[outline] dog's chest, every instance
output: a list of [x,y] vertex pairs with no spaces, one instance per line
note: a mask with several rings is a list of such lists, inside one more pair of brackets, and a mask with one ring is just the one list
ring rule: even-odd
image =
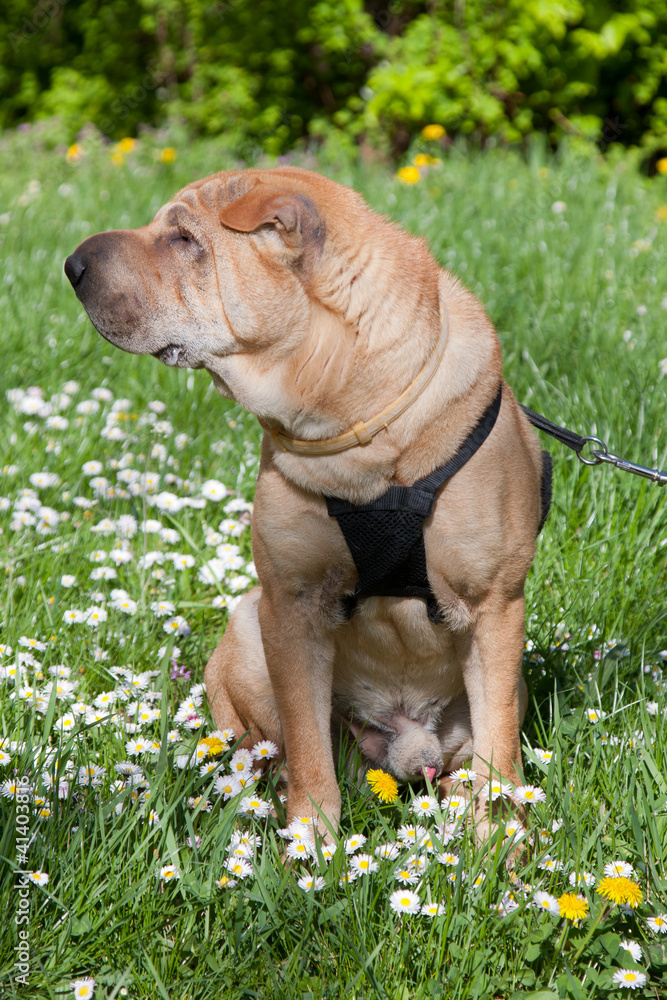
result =
[[333,685],[334,702],[346,715],[351,709],[358,720],[398,712],[425,724],[434,723],[443,708],[463,691],[462,675],[455,657],[451,635],[444,625],[433,625],[427,617],[425,601],[417,598],[369,597],[362,602],[358,612],[337,630]]

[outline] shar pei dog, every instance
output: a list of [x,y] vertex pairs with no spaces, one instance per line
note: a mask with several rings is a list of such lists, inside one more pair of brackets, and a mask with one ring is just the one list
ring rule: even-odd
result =
[[[207,694],[216,723],[241,735],[246,746],[267,738],[278,744],[287,767],[287,817],[313,816],[323,832],[339,825],[341,801],[334,762],[344,739],[354,739],[364,759],[407,781],[424,777],[447,792],[453,770],[471,761],[477,794],[491,775],[517,785],[521,766],[520,733],[527,697],[521,670],[524,644],[524,586],[541,520],[542,453],[536,436],[503,378],[499,340],[479,301],[434,260],[425,243],[369,209],[357,193],[316,173],[294,167],[224,171],[184,187],[145,227],[93,234],[65,262],[66,275],[101,337],[127,352],[152,355],[166,365],[208,370],[217,391],[255,414],[265,431],[252,520],[253,548],[259,583],[237,606],[205,672]],[[485,795],[475,794],[475,814],[488,815]]]

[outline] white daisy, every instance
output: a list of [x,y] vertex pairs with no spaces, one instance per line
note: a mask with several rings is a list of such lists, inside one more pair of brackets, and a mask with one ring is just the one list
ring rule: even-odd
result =
[[638,942],[630,940],[625,940],[620,942],[620,947],[629,952],[632,958],[636,962],[640,962],[643,957],[641,947]]
[[443,806],[449,811],[450,815],[457,817],[463,815],[466,811],[469,804],[466,799],[461,796],[453,795],[443,801]]
[[220,775],[216,780],[214,784],[214,789],[217,793],[222,795],[225,801],[237,795],[242,791],[242,787],[238,780],[233,776],[224,776]]
[[584,885],[589,886],[594,886],[596,879],[592,872],[588,872],[578,873],[572,872],[568,877],[569,884],[574,887],[580,887]]
[[103,465],[101,461],[92,460],[82,464],[82,472],[86,475],[97,475],[101,474],[103,470]]
[[286,847],[286,853],[287,857],[295,859],[298,858],[302,858],[306,859],[314,856],[315,852],[314,846],[311,842],[305,841],[293,841]]
[[62,621],[68,624],[78,624],[85,621],[85,616],[83,612],[75,609],[68,609],[63,614]]
[[372,855],[362,853],[353,855],[350,859],[350,868],[357,871],[361,875],[374,873],[378,870],[379,864]]
[[454,866],[458,865],[459,861],[459,855],[451,852],[444,852],[437,855],[437,860],[441,863],[445,865]]
[[477,778],[477,774],[473,769],[461,768],[451,773],[450,777],[454,781],[460,781],[470,783],[474,782]]
[[495,801],[500,797],[510,797],[512,793],[512,787],[495,779],[484,785],[481,791],[481,795],[491,801]]
[[41,886],[48,884],[49,880],[49,875],[45,872],[37,870],[38,871],[34,871],[28,872],[28,878],[34,883]]
[[433,796],[427,795],[421,795],[423,796],[416,797],[412,803],[411,810],[415,815],[431,816],[435,813],[438,807],[438,802]]
[[292,821],[286,829],[278,831],[280,835],[288,839],[300,841],[313,841],[313,830],[311,821],[305,822],[299,819]]
[[623,877],[632,879],[635,875],[633,867],[626,862],[618,860],[608,863],[604,868],[604,875],[608,877]]
[[234,752],[229,763],[229,770],[238,778],[242,776],[248,776],[252,771],[253,760],[251,752],[245,749],[241,748]]
[[560,908],[557,900],[554,896],[547,892],[539,890],[534,893],[533,900],[533,905],[538,909],[545,910],[553,915],[560,916]]
[[195,565],[195,560],[193,556],[189,554],[175,553],[170,553],[168,558],[170,558],[176,570],[182,571]]
[[325,883],[323,877],[319,876],[314,876],[306,873],[297,880],[297,884],[303,891],[318,891],[324,888]]
[[74,729],[76,725],[76,720],[73,714],[67,713],[54,722],[54,729],[64,732],[69,731]]
[[150,608],[158,618],[173,615],[175,610],[175,606],[172,602],[165,600],[161,601],[157,601],[150,604]]
[[190,634],[191,629],[189,627],[185,618],[179,615],[166,619],[163,625],[163,630],[169,634],[177,633],[182,636],[186,636]]
[[538,863],[538,868],[542,870],[554,872],[562,870],[563,866],[563,862],[554,859],[547,855]]
[[78,771],[78,784],[84,786],[98,787],[102,784],[102,780],[106,773],[106,769],[94,764],[86,767],[80,767]]
[[255,796],[249,796],[242,798],[238,810],[239,814],[252,815],[259,819],[267,817],[271,810],[272,804]]
[[70,982],[70,987],[74,992],[74,996],[75,1000],[92,1000],[95,989],[95,980],[91,978],[84,978]]
[[207,480],[202,484],[201,491],[201,495],[207,499],[218,503],[228,495],[228,491],[222,483],[216,480]]
[[394,860],[400,852],[399,846],[395,843],[390,842],[386,844],[380,845],[375,848],[374,853],[376,856],[386,860]]
[[512,893],[506,893],[501,900],[499,904],[491,907],[500,917],[504,917],[518,908],[519,904]]
[[257,743],[251,748],[251,753],[255,761],[264,760],[270,760],[278,754],[279,750],[277,746],[271,741],[268,740]]
[[525,785],[517,787],[514,791],[513,798],[519,804],[525,804],[546,801],[546,793],[538,786]]
[[253,873],[252,865],[246,859],[233,858],[229,857],[224,864],[225,868],[236,878],[244,879],[250,877]]
[[613,973],[612,980],[615,984],[621,987],[633,989],[639,988],[644,986],[646,982],[646,974],[640,971],[636,970],[620,969]]
[[406,824],[400,827],[397,832],[397,838],[403,844],[418,845],[427,837],[427,829],[419,825]]
[[184,501],[173,493],[168,491],[161,491],[154,499],[155,506],[160,510],[167,511],[175,513],[183,509]]
[[161,867],[158,877],[164,881],[173,881],[178,879],[181,877],[180,872],[174,865],[168,865]]
[[394,875],[395,880],[403,884],[411,885],[416,884],[419,880],[419,876],[412,867],[406,867],[395,870]]
[[97,627],[103,622],[107,620],[108,615],[106,609],[102,607],[97,607],[95,606],[88,609],[85,613],[85,623],[93,628]]
[[353,854],[365,844],[367,838],[361,834],[354,834],[345,841],[344,849],[346,854],[350,855]]
[[402,888],[393,892],[389,898],[389,903],[392,910],[398,913],[415,914],[420,912],[421,906],[420,900],[418,894],[411,890]]
[[647,917],[647,925],[656,933],[663,934],[667,934],[667,913],[659,914],[654,917]]

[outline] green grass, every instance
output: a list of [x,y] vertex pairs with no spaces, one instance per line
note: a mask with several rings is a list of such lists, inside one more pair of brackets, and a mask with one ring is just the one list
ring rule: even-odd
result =
[[[407,998],[616,997],[627,994],[610,979],[617,969],[643,969],[648,981],[635,995],[659,998],[667,991],[667,939],[651,931],[646,918],[667,911],[667,702],[661,667],[667,654],[665,590],[667,494],[651,484],[605,467],[588,470],[560,445],[544,440],[555,458],[554,502],[527,585],[529,647],[525,669],[532,697],[524,728],[526,781],[544,788],[547,802],[530,807],[528,830],[532,843],[511,874],[505,862],[511,847],[500,836],[479,848],[467,832],[447,846],[459,855],[458,866],[431,862],[419,888],[420,898],[444,903],[443,916],[397,915],[389,908],[394,866],[383,860],[377,873],[340,886],[346,856],[340,846],[330,864],[314,861],[326,884],[308,894],[295,884],[301,868],[284,866],[277,819],[245,820],[213,791],[213,778],[174,764],[212,725],[168,743],[179,703],[202,678],[204,665],[224,628],[228,613],[211,605],[219,590],[199,580],[200,565],[215,554],[205,537],[226,516],[218,504],[161,514],[140,495],[100,495],[90,511],[73,504],[74,496],[94,497],[82,464],[99,459],[111,485],[124,455],[128,469],[159,472],[164,490],[195,497],[206,479],[219,479],[234,496],[252,500],[260,433],[254,418],[216,396],[205,374],[173,370],[111,349],[92,329],[62,273],[63,260],[90,232],[144,224],[173,192],[191,179],[233,164],[214,142],[181,150],[174,165],[161,164],[148,138],[118,166],[94,144],[79,162],[67,163],[62,151],[40,151],[29,134],[0,139],[0,308],[3,346],[0,496],[11,502],[0,514],[2,636],[15,651],[0,664],[15,662],[21,635],[46,643],[20,681],[0,679],[4,764],[0,781],[27,775],[51,816],[31,801],[28,870],[48,872],[48,885],[30,885],[30,923],[18,925],[16,814],[11,797],[0,799],[0,899],[7,917],[0,945],[0,994],[9,998],[72,996],[68,983],[89,976],[97,981],[95,996],[200,1000],[207,998]],[[503,341],[506,377],[521,401],[580,432],[598,434],[617,453],[644,464],[667,466],[665,377],[658,363],[667,356],[662,276],[667,262],[667,226],[655,214],[667,197],[666,180],[647,181],[631,169],[568,155],[549,161],[536,149],[525,158],[499,150],[472,156],[454,148],[446,161],[409,187],[381,168],[339,161],[327,154],[301,161],[361,190],[373,207],[427,238],[436,256],[480,296]],[[44,693],[54,663],[67,666],[82,703],[121,685],[111,667],[153,672],[140,694],[162,713],[142,734],[159,743],[159,753],[137,758],[146,776],[143,785],[111,787],[131,734],[123,721],[78,722],[71,733],[53,728],[73,702],[46,696],[41,707],[18,693],[25,683]],[[531,906],[531,891],[567,892],[570,872],[592,872],[598,881],[614,859],[632,864],[644,898],[635,912],[603,908],[594,887],[584,887],[591,913],[577,928]],[[411,818],[409,789],[388,806],[341,774],[344,832],[365,834],[369,853]],[[178,542],[139,532],[128,542],[133,561],[117,566],[117,580],[89,580],[91,551],[113,549],[117,536],[92,533],[90,526],[125,515],[156,518],[179,533]],[[66,515],[52,535],[10,527],[16,502],[34,472],[55,472],[61,482],[38,490],[41,503]],[[63,411],[68,429],[47,428],[46,418],[18,413],[10,390],[39,386],[46,401],[72,379],[80,385]],[[218,888],[231,835],[238,826],[261,833],[252,876],[232,888]],[[134,616],[112,609],[98,629],[63,623],[64,611],[109,602],[112,588],[124,588],[138,604]],[[112,403],[85,417],[75,407],[100,386],[131,402],[118,423],[126,437],[118,442],[102,435]],[[193,629],[186,639],[167,636],[149,604],[168,598]],[[141,568],[141,555],[147,550],[193,554],[194,567],[172,572],[169,562]],[[13,966],[21,927],[29,927],[30,986],[16,982]],[[107,769],[99,788],[78,785],[76,769],[94,764]],[[50,793],[42,775],[61,776],[74,767],[65,797]],[[172,678],[170,648],[174,641],[191,676]],[[163,432],[146,418],[153,400],[166,403]],[[155,876],[165,864],[176,864],[182,878],[169,884]],[[239,544],[244,566],[251,557],[249,531],[241,522]],[[628,937],[643,951],[637,964],[618,944]],[[263,778],[258,791],[281,807],[275,785]],[[519,906],[503,917],[497,907],[511,892]],[[561,871],[540,868],[545,854],[564,865]],[[535,747],[554,751],[547,765],[532,752]],[[64,573],[77,577],[76,587],[62,586]],[[593,724],[587,710],[607,713]]]

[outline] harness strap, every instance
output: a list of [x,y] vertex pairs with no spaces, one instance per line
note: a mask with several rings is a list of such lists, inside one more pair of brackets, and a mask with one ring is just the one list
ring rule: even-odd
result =
[[439,487],[461,469],[482,445],[495,425],[502,399],[502,389],[500,385],[496,396],[453,457],[443,465],[410,486],[392,486],[381,496],[371,503],[358,505],[337,498],[325,497],[329,515],[336,518],[357,568],[359,578],[353,594],[344,595],[343,606],[345,617],[349,620],[356,610],[359,598],[369,596],[419,597],[426,600],[428,618],[436,624],[442,617],[428,580],[423,533],[423,520],[431,514]]
[[500,409],[502,398],[502,383],[500,383],[495,398],[457,452],[448,462],[414,484],[416,489],[425,489],[430,493],[434,494],[440,486],[462,468],[482,445],[493,429]]
[[482,445],[493,429],[499,412],[502,398],[502,384],[500,384],[495,398],[453,457],[447,462],[410,486],[391,486],[384,494],[374,501],[361,505],[356,505],[344,500],[325,496],[329,515],[334,517],[346,513],[363,513],[379,510],[411,510],[426,518],[431,513],[436,493],[442,484],[462,468]]

